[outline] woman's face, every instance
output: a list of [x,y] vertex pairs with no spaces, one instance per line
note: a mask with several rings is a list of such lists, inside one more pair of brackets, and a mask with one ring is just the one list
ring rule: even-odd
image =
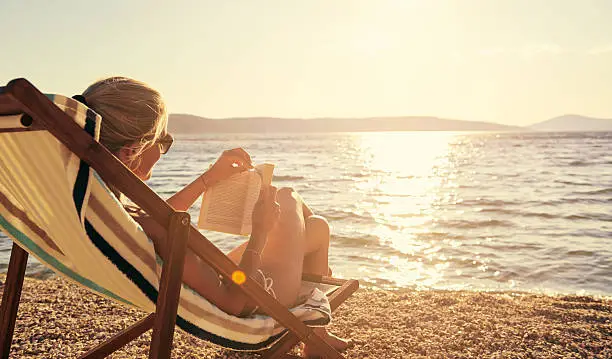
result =
[[141,180],[145,181],[151,178],[153,168],[158,161],[161,157],[161,152],[160,145],[156,144],[150,147],[143,152],[140,156],[140,160],[136,160],[137,167],[132,169],[132,170]]
[[153,168],[161,157],[161,155],[166,153],[169,149],[173,141],[172,136],[165,130],[163,135],[152,145],[140,154],[140,156],[133,161],[128,162],[130,147],[128,146],[122,148],[119,158],[142,180],[145,181],[151,178]]

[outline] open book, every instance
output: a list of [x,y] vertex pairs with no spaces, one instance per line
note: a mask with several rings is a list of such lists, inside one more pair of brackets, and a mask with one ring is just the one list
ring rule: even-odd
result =
[[234,175],[227,179],[219,182],[204,192],[197,228],[240,235],[250,235],[252,226],[252,214],[254,206],[258,199],[261,187],[265,185],[270,185],[272,181],[274,165],[266,163],[256,166],[250,170]]

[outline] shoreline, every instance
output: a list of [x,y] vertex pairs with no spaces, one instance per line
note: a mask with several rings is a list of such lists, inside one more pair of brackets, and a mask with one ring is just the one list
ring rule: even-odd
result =
[[[412,287],[399,287],[385,288],[367,284],[362,281],[360,284],[360,289],[374,291],[383,291],[400,294],[407,292],[422,292],[445,293],[449,292],[458,293],[464,292],[469,293],[507,294],[536,295],[541,295],[551,297],[576,296],[579,297],[589,297],[601,300],[612,301],[612,292],[609,294],[604,294],[589,292],[582,290],[580,292],[563,292],[546,289],[524,289],[520,288],[516,290],[507,289],[507,290],[491,288],[453,289],[442,288]],[[44,271],[29,273],[26,272],[25,277],[36,280],[50,280],[59,276],[56,273],[44,266]],[[3,283],[7,268],[4,268],[4,272],[0,272],[0,287]]]
[[[406,289],[395,291],[361,289],[336,311],[330,329],[333,333],[354,339],[355,345],[346,352],[346,358],[540,358],[573,357],[603,358],[612,357],[612,299],[591,296],[563,295],[554,296],[521,292],[481,292],[434,290],[421,291]],[[70,358],[75,357],[143,317],[145,313],[124,308],[57,277],[42,280],[29,278],[25,279],[10,356],[41,358]],[[257,355],[225,351],[177,330],[172,358],[257,358]],[[111,358],[139,358],[147,355],[150,331],[114,354]],[[0,274],[0,281],[5,282],[5,274]]]

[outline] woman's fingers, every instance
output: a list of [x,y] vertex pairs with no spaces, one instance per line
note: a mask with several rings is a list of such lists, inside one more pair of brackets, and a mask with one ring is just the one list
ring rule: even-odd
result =
[[231,167],[245,170],[253,167],[252,166],[251,164],[246,162],[243,158],[235,155],[227,155],[223,157],[223,161],[230,164]]
[[247,166],[244,163],[240,162],[232,162],[230,166],[231,172],[232,174],[237,173],[239,173],[248,170]]
[[230,156],[237,159],[242,161],[244,165],[248,168],[252,168],[252,163],[250,155],[243,149],[241,148],[233,148],[235,149],[224,151],[224,155]]

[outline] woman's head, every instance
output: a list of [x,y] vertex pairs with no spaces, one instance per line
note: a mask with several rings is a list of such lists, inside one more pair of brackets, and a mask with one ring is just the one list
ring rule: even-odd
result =
[[83,94],[89,107],[102,116],[100,142],[112,152],[141,179],[145,180],[149,178],[154,164],[159,160],[162,150],[161,144],[167,144],[171,139],[167,132],[167,124],[168,118],[165,104],[159,92],[142,82],[124,77],[112,77],[98,81],[87,88]]

